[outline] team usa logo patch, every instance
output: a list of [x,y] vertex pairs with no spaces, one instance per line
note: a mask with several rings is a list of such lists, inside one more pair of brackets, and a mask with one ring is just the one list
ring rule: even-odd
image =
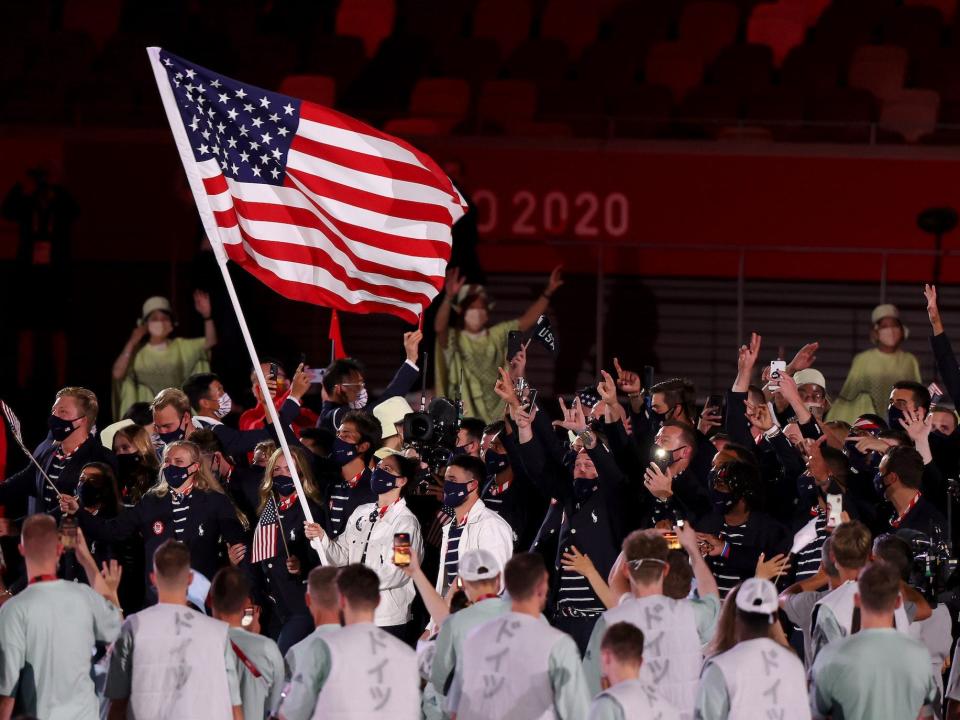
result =
[[158,536],[162,534],[164,529],[164,524],[158,520],[153,523],[152,528],[153,533]]

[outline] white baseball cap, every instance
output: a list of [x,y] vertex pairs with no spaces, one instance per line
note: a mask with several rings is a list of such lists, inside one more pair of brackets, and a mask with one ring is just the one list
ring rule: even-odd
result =
[[824,375],[819,371],[813,368],[808,368],[797,372],[793,376],[796,385],[812,384],[817,385],[826,390],[826,381]]
[[475,582],[493,579],[500,575],[502,570],[499,560],[489,551],[482,548],[465,552],[459,563],[458,574],[463,581],[470,582]]
[[132,419],[123,419],[107,426],[101,431],[100,436],[101,442],[105,448],[112,451],[113,449],[113,441],[116,434],[120,429],[136,424]]
[[741,586],[736,597],[736,607],[745,612],[761,614],[772,614],[778,611],[779,607],[778,593],[775,586],[768,580],[757,578],[748,578]]
[[412,408],[404,397],[400,396],[396,396],[388,399],[377,405],[373,410],[374,415],[381,425],[382,433],[382,440],[399,434],[395,426],[403,421],[404,416],[413,412]]

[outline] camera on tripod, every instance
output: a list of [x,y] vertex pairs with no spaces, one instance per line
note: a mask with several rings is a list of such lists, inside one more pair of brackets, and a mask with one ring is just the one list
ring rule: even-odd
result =
[[446,398],[440,397],[432,400],[426,411],[408,413],[403,420],[403,435],[405,444],[416,449],[421,462],[425,463],[431,475],[440,475],[448,463],[456,446],[460,420],[460,411],[456,403]]

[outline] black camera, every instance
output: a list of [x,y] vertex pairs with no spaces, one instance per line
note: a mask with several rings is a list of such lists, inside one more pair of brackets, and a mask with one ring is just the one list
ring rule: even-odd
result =
[[403,434],[404,442],[416,450],[421,461],[426,464],[432,475],[440,475],[448,463],[456,446],[461,414],[456,404],[447,398],[440,397],[433,400],[428,407],[426,412],[416,412],[407,414],[403,420]]
[[939,528],[935,528],[934,538],[921,532],[905,529],[900,530],[895,534],[908,543],[911,551],[912,561],[909,584],[921,592],[928,601],[934,604],[949,591],[955,591],[957,586],[957,578],[955,574],[958,567],[958,561],[952,555],[949,543]]

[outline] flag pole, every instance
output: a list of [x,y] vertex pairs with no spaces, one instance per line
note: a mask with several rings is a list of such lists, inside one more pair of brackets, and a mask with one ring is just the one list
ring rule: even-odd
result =
[[[159,47],[148,47],[147,51],[161,98],[203,226],[213,249],[251,361],[267,414],[271,420],[298,494],[298,499],[307,522],[315,522],[306,499],[306,495],[283,428],[266,382],[254,344],[227,265],[227,257],[215,218],[203,185],[202,177],[196,161],[165,70],[161,60]],[[310,543],[324,563],[325,558],[319,539],[314,539]]]

